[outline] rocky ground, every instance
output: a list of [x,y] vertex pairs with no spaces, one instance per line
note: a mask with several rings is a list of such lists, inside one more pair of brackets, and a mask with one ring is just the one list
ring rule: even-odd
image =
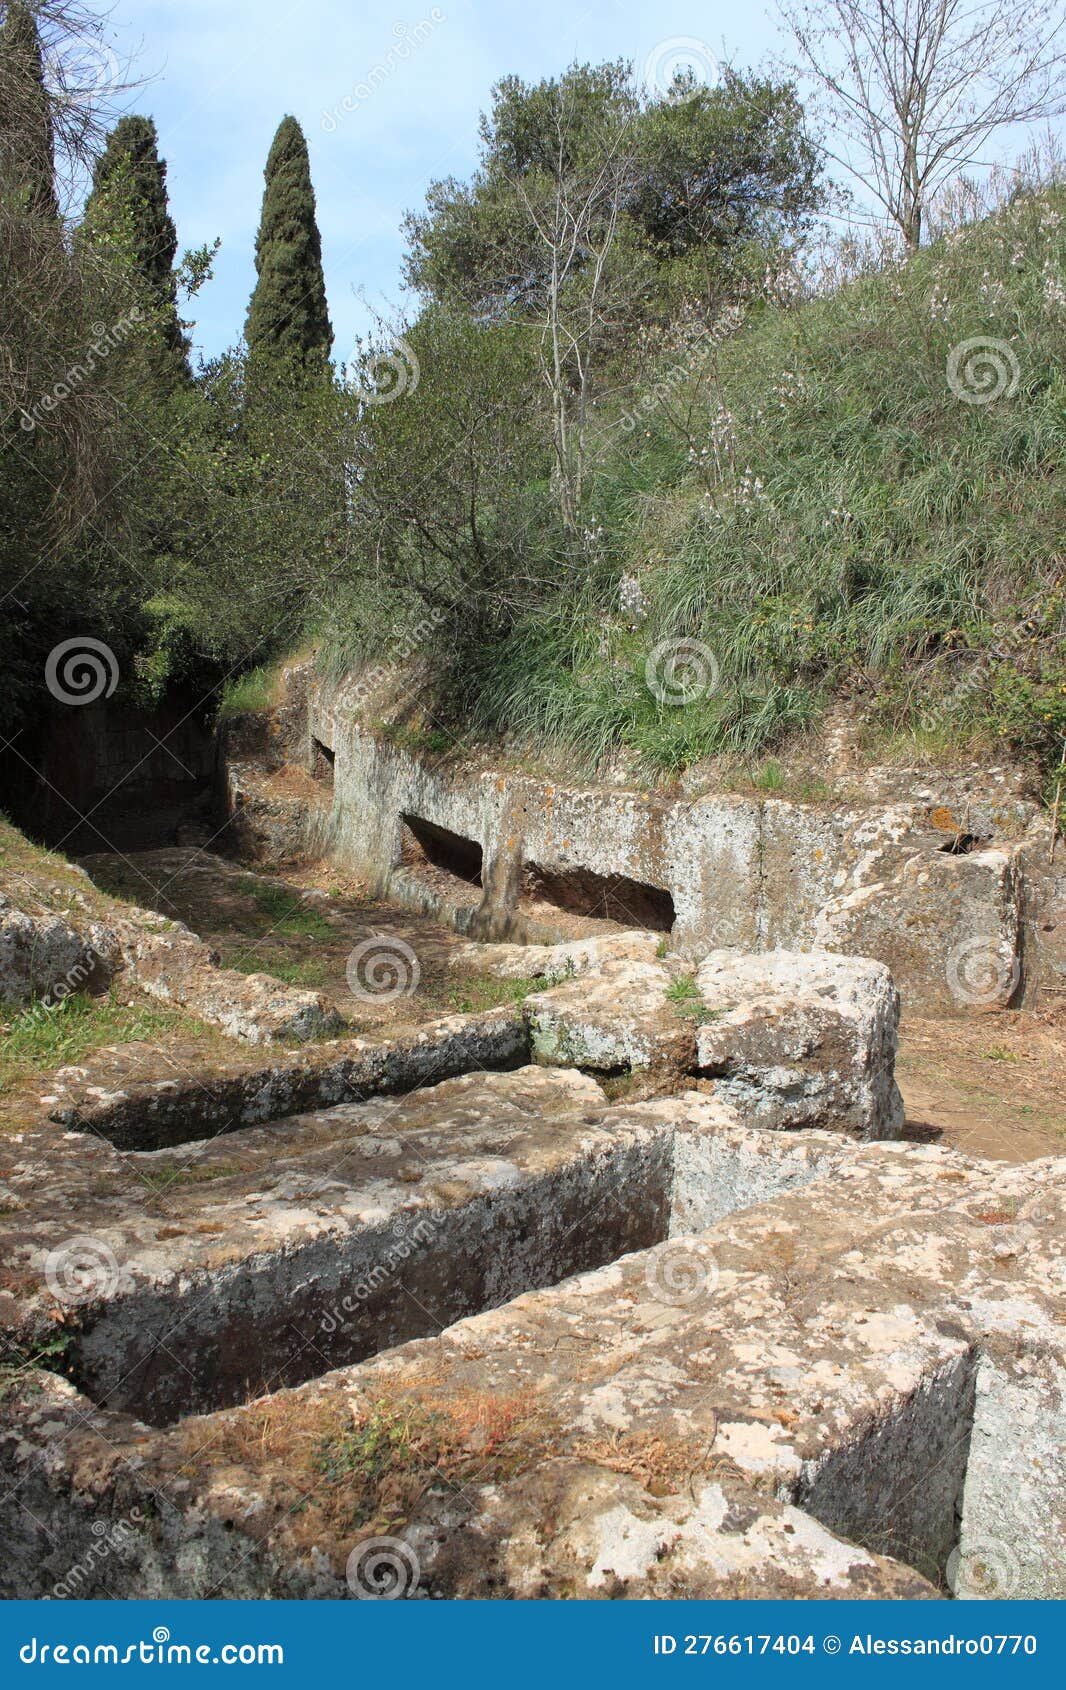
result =
[[[322,990],[338,1004],[356,1031],[407,1032],[433,1016],[515,1000],[531,987],[529,978],[503,979],[471,959],[480,948],[467,946],[454,930],[427,916],[371,899],[360,881],[329,864],[295,867],[273,874],[201,850],[175,848],[129,856],[85,859],[95,883],[118,896],[134,899],[192,927],[216,950],[227,968],[262,970],[283,980]],[[1066,1070],[1066,1002],[1048,994],[1045,1006],[967,1016],[919,1017],[903,1007],[896,1075],[906,1104],[908,1136],[1004,1161],[1020,1161],[1060,1153],[1066,1142],[1066,1112],[1062,1100],[1062,1077]],[[218,1055],[218,1039],[191,1025],[167,1030],[159,1045],[133,1039],[97,1058],[99,1074],[117,1083],[126,1064],[131,1077],[149,1077],[157,1052],[165,1067],[189,1066]],[[353,949],[376,939],[386,940],[379,954],[394,966],[380,993],[353,999],[345,968]],[[7,1099],[8,1118],[18,1098]]]
[[65,864],[0,835],[6,976],[24,988],[92,936],[106,977],[5,1010],[0,1194],[0,1470],[9,1595],[340,1597],[376,1593],[477,1597],[1061,1597],[1061,1541],[1063,1013],[1058,1004],[958,1018],[905,1016],[896,1066],[899,995],[883,963],[822,952],[719,950],[685,961],[661,934],[594,921],[560,944],[479,944],[429,916],[385,904],[330,866],[268,871],[191,846]]

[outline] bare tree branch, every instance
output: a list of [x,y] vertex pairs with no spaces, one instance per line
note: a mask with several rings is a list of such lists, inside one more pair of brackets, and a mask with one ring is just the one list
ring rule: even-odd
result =
[[820,93],[829,131],[828,156],[871,191],[912,251],[920,244],[926,212],[935,195],[962,171],[981,162],[981,150],[997,130],[1046,120],[1066,110],[1066,23],[1061,0],[778,0],[778,8],[798,50],[795,71],[813,81]]

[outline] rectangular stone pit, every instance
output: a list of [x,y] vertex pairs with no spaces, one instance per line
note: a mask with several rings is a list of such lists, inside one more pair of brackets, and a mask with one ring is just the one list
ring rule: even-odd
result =
[[18,1254],[45,1286],[29,1306],[39,1312],[58,1300],[71,1338],[65,1369],[91,1399],[158,1425],[247,1400],[443,1329],[454,1322],[810,1181],[840,1152],[827,1134],[773,1146],[736,1125],[729,1113],[696,1094],[655,1103],[609,1107],[597,1082],[577,1072],[530,1067],[510,1074],[462,1076],[406,1097],[340,1105],[165,1151],[116,1156],[96,1140],[85,1193],[56,1216],[20,1214]]
[[673,1189],[674,1224],[695,1224],[716,1169],[734,1201],[763,1198],[704,1231],[673,1238],[244,1407],[150,1432],[45,1375],[11,1396],[0,1456],[10,1488],[7,1582],[16,1595],[49,1593],[101,1514],[136,1522],[87,1595],[348,1597],[353,1554],[372,1531],[358,1504],[366,1470],[346,1469],[343,1510],[331,1511],[329,1474],[361,1425],[465,1426],[471,1469],[454,1485],[431,1465],[390,1527],[414,1569],[412,1594],[457,1597],[894,1597],[1062,1595],[1061,1472],[1063,1461],[1061,1298],[1054,1289],[1062,1244],[1040,1203],[1049,1172],[981,1167],[945,1152],[787,1140],[735,1127],[702,1098],[617,1110],[589,1111],[595,1133],[610,1115],[619,1142],[663,1145],[699,1133],[720,1144],[699,1163],[703,1191]]
[[[471,1472],[455,1487],[432,1466],[395,1527],[418,1563],[422,1594],[457,1597],[1061,1595],[1063,1428],[1061,1218],[1066,1166],[992,1169],[928,1147],[856,1146],[831,1135],[751,1131],[702,1094],[613,1107],[584,1075],[527,1069],[448,1082],[404,1100],[328,1110],[192,1149],[165,1216],[135,1215],[126,1185],[94,1215],[19,1216],[36,1272],[69,1225],[112,1251],[109,1294],[70,1311],[83,1328],[69,1359],[79,1389],[43,1372],[8,1393],[0,1426],[0,1466],[8,1483],[11,1592],[44,1594],[97,1516],[137,1519],[128,1553],[112,1557],[99,1595],[348,1596],[345,1568],[368,1529],[357,1505],[363,1467],[344,1468],[348,1434],[371,1421],[465,1427]],[[336,1463],[346,1485],[342,1517],[329,1512]],[[178,1423],[153,1432],[127,1419],[128,1410]],[[111,1151],[94,1143],[94,1184]],[[162,1176],[168,1157],[131,1159]],[[278,1359],[279,1377],[263,1378],[263,1358]],[[23,1312],[49,1308],[28,1291]]]
[[[99,1174],[92,1199],[56,1218],[21,1216],[22,1251],[50,1284],[68,1285],[68,1239],[92,1240],[81,1252],[102,1265],[65,1313],[73,1341],[66,1357],[69,1374],[90,1397],[157,1425],[240,1401],[361,1359],[663,1238],[669,1226],[672,1157],[670,1129],[658,1119],[617,1127],[601,1124],[604,1100],[598,1084],[582,1075],[529,1068],[511,1074],[458,1077],[406,1097],[340,1105],[170,1151],[127,1155],[112,1171],[115,1193],[104,1197]],[[155,1198],[136,1213],[145,1190]]]

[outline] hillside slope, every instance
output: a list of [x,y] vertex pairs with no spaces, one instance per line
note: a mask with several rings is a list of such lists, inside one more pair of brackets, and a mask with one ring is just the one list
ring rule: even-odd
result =
[[602,411],[586,583],[538,606],[464,678],[467,703],[481,729],[576,749],[591,762],[630,747],[649,770],[677,770],[721,753],[755,757],[842,701],[879,731],[912,730],[1035,758],[1049,777],[1066,733],[1066,574],[1062,537],[1066,512],[1066,191],[1033,193],[897,267],[863,276],[826,297],[760,311],[731,339],[696,337],[667,356],[657,384]]

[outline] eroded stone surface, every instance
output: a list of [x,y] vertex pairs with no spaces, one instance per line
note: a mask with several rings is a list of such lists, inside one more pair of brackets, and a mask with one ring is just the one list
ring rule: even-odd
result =
[[694,1068],[696,1040],[693,1023],[679,1016],[668,996],[675,977],[659,963],[620,960],[603,963],[594,976],[555,986],[525,1000],[535,1060],[602,1071],[630,1069],[682,1074]]
[[458,970],[477,968],[505,978],[544,980],[556,982],[567,978],[599,973],[607,962],[626,961],[653,963],[662,946],[661,935],[643,930],[633,931],[554,944],[468,943],[457,947],[450,959],[450,966]]
[[[932,1595],[949,1579],[969,1594],[1062,1596],[1066,1574],[1061,1553],[1020,1552],[1019,1541],[1061,1542],[1062,1493],[1054,1484],[1066,1436],[1060,1390],[1066,1161],[997,1171],[936,1149],[833,1142],[817,1178],[702,1232],[671,1240],[262,1402],[151,1433],[44,1375],[18,1388],[3,1447],[10,1477],[33,1511],[12,1533],[14,1581],[21,1594],[57,1573],[56,1551],[41,1556],[40,1519],[63,1525],[73,1542],[88,1511],[138,1512],[135,1565],[112,1567],[114,1592],[168,1587],[171,1594],[344,1595],[348,1556],[380,1526],[375,1499],[350,1470],[341,1511],[321,1472],[368,1420],[396,1411],[408,1426],[461,1427],[465,1464],[450,1483],[439,1453],[424,1479],[401,1483],[418,1452],[400,1456],[390,1531],[411,1546],[423,1593],[441,1595]],[[992,1512],[986,1449],[994,1438],[1000,1473],[1028,1464],[1026,1487],[999,1482]],[[794,1158],[796,1141],[750,1132],[750,1153]],[[978,1539],[994,1519],[999,1571],[983,1590],[994,1550]],[[666,1102],[613,1111],[628,1120],[671,1107]],[[736,1141],[743,1129],[719,1119],[705,1128]],[[1008,1383],[991,1388],[980,1372],[990,1364]],[[1040,1424],[1039,1460],[1031,1461],[1033,1425]]]
[[[582,1075],[529,1068],[510,1075],[467,1075],[401,1098],[346,1104],[249,1129],[241,1137],[188,1144],[180,1151],[129,1155],[98,1145],[88,1167],[71,1168],[45,1146],[11,1175],[8,1194],[16,1210],[0,1227],[10,1280],[24,1283],[23,1344],[47,1340],[59,1305],[71,1340],[69,1361],[94,1397],[160,1420],[218,1405],[396,1343],[666,1235],[672,1180],[672,1133],[667,1120],[604,1116],[601,1088]],[[102,1271],[80,1267],[77,1241],[92,1237]]]
[[0,1002],[20,1006],[35,997],[52,1001],[56,995],[83,988],[96,969],[91,946],[86,937],[59,915],[43,910],[32,915],[14,905],[8,897],[0,893]]
[[676,1077],[699,1072],[713,1079],[716,1094],[750,1124],[784,1130],[819,1127],[867,1138],[894,1138],[902,1127],[904,1111],[894,1075],[900,997],[882,964],[824,953],[767,952],[753,957],[722,951],[711,953],[692,976],[672,961],[607,960],[594,975],[567,982],[531,996],[525,1005],[535,1060],[608,1072],[628,1069]]
[[[346,1024],[339,1011],[322,993],[285,985],[266,974],[246,974],[218,967],[217,955],[184,925],[132,904],[122,904],[93,889],[85,876],[85,894],[65,892],[63,916],[50,907],[50,888],[20,874],[20,896],[25,908],[0,895],[0,1000],[21,1005],[32,996],[54,999],[124,974],[151,996],[185,1008],[228,1034],[251,1043],[301,1041],[336,1033]],[[62,865],[70,877],[79,873],[72,865]]]
[[861,1138],[889,1138],[899,1135],[905,1111],[893,1074],[899,1017],[899,995],[885,966],[865,959],[818,953],[771,952],[752,958],[719,951],[704,959],[695,978],[706,1012],[697,1031],[697,1066],[716,1080],[716,1091],[753,1125],[790,1130],[815,1125],[852,1133]]
[[148,1150],[224,1133],[322,1105],[405,1092],[474,1069],[513,1068],[528,1059],[529,1039],[520,1011],[506,1008],[477,1014],[447,1016],[426,1024],[416,1033],[378,1040],[362,1037],[320,1042],[303,1049],[286,1051],[255,1067],[245,1061],[209,1072],[193,1071],[110,1089],[89,1086],[78,1069],[58,1072],[44,1101],[51,1121],[86,1135],[103,1138],[123,1149]]
[[[310,731],[336,755],[332,850],[394,896],[434,910],[477,938],[565,939],[569,933],[548,931],[552,912],[522,899],[523,871],[528,864],[558,876],[588,871],[620,884],[627,877],[671,896],[675,913],[670,942],[691,959],[722,944],[748,950],[819,947],[876,957],[888,965],[915,1008],[970,1014],[1066,981],[1063,862],[1048,867],[1048,830],[1033,808],[996,795],[959,806],[954,793],[916,788],[912,801],[842,800],[831,807],[770,798],[705,793],[676,800],[630,789],[565,786],[508,771],[431,763],[375,734],[365,686],[355,675],[333,687],[314,679],[307,690]],[[481,845],[485,859],[480,893],[430,883],[402,863],[402,816],[409,812]]]

